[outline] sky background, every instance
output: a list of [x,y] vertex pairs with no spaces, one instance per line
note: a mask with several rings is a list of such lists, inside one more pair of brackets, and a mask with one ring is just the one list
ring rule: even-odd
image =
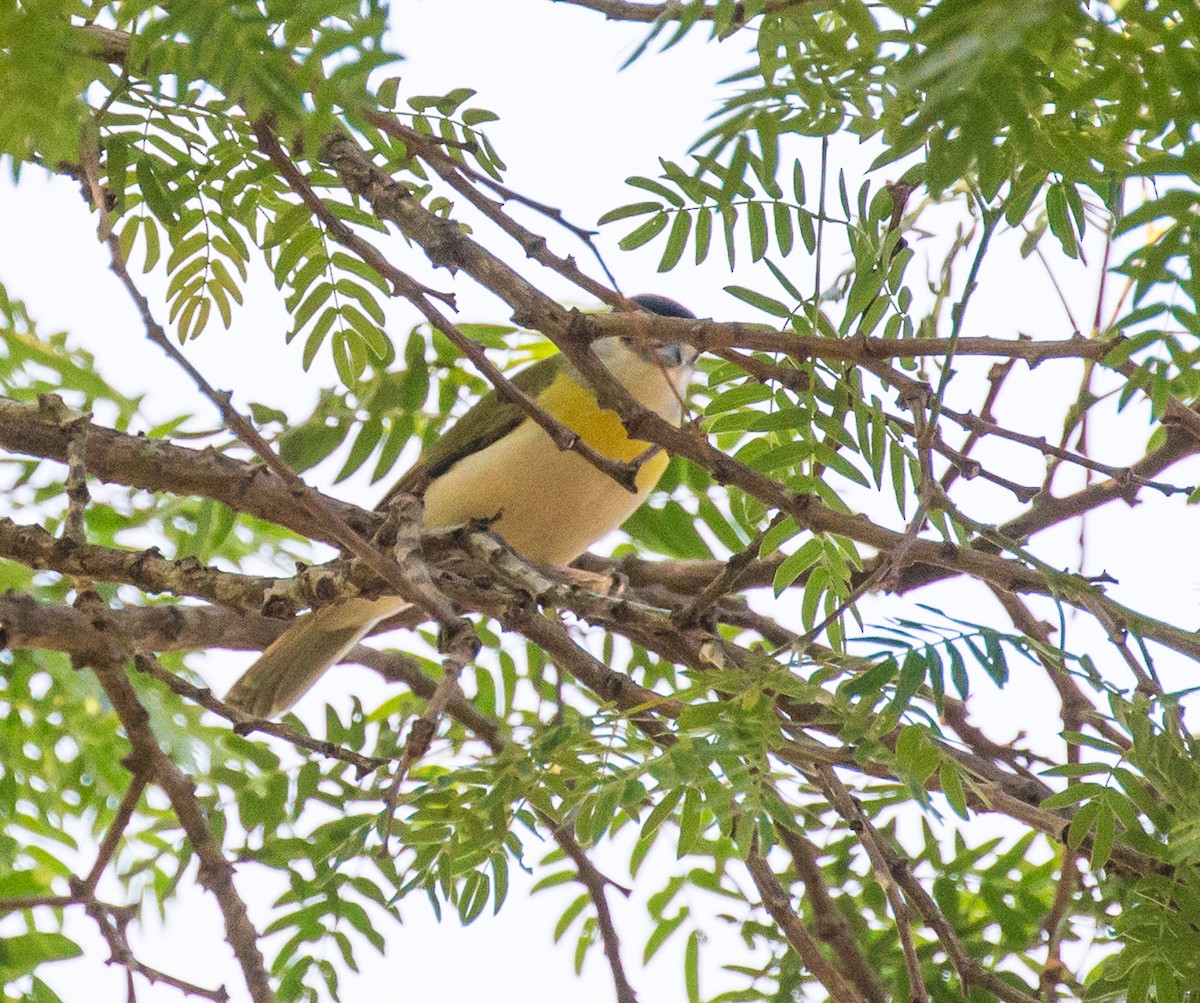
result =
[[[473,103],[501,115],[487,130],[510,170],[505,182],[587,226],[614,206],[639,199],[623,182],[631,174],[656,175],[659,155],[683,162],[723,91],[716,82],[749,64],[749,32],[721,46],[706,44],[703,26],[665,55],[650,54],[618,73],[646,29],[606,22],[597,14],[544,0],[393,2],[392,45],[403,54],[401,94],[434,94],[469,85],[479,92]],[[97,355],[99,369],[120,391],[147,394],[145,409],[152,422],[189,410],[210,427],[215,417],[187,380],[144,336],[134,309],[111,273],[75,184],[27,169],[18,188],[0,179],[0,278],[12,296],[23,299],[44,333],[62,329]],[[420,895],[403,902],[404,927],[383,929],[390,946],[386,959],[361,949],[362,974],[342,983],[346,1003],[398,998],[611,1001],[611,981],[600,950],[594,949],[579,980],[572,974],[573,933],[552,948],[553,924],[577,890],[553,889],[530,900],[517,880],[500,917],[487,914],[466,930],[452,917],[437,925]],[[1111,505],[1088,518],[1090,549],[1080,550],[1078,524],[1037,537],[1034,551],[1053,565],[1117,577],[1109,594],[1165,620],[1196,625],[1195,562],[1180,558],[1180,540],[1194,540],[1194,508],[1148,493],[1133,522],[1124,504]],[[261,401],[303,416],[321,387],[336,382],[326,350],[305,374],[298,345],[282,347],[287,322],[275,288],[262,267],[229,332],[215,320],[186,353],[215,386],[235,390],[235,402]],[[965,335],[1068,337],[1073,327],[1040,263],[1016,255],[1020,234],[1001,234],[969,312]],[[722,291],[732,281],[771,291],[771,278],[744,261],[732,277],[719,251],[698,269],[685,263],[667,276],[655,272],[662,244],[623,254],[615,245],[631,224],[605,226],[598,242],[626,294],[655,291],[677,298],[701,316],[761,321],[765,318]],[[150,917],[132,942],[143,961],[204,985],[224,981],[236,1001],[245,997],[210,900],[185,892],[163,928]],[[1013,682],[1003,691],[987,690],[981,719],[992,737],[1005,742],[1024,730],[1033,745],[1057,753],[1058,701],[1039,668],[1015,665]],[[655,879],[627,901],[614,900],[629,975],[644,1001],[682,1001],[681,934],[644,971],[639,963],[646,933],[645,894],[661,886]],[[1047,366],[1030,374],[1015,373],[996,410],[1002,424],[1056,439],[1074,384],[1064,384],[1062,370]],[[83,922],[72,927],[91,954],[48,971],[47,980],[65,999],[124,999],[123,972],[101,965],[105,952]],[[959,582],[900,599],[864,603],[866,618],[919,614],[918,601],[1005,628],[1009,626],[984,588]],[[504,305],[468,280],[430,271],[419,253],[393,238],[386,246],[398,265],[440,288],[454,288],[463,321],[505,322]],[[1098,459],[1120,464],[1141,454],[1148,426],[1135,404],[1120,421],[1098,413],[1093,435]],[[367,673],[349,668],[305,699],[300,712],[316,721],[326,700],[348,706],[348,691],[380,699],[384,691]],[[592,306],[575,290],[527,261],[494,230],[475,235],[564,301]],[[717,926],[704,954],[702,991],[708,996],[722,988],[721,962],[745,963],[742,947]],[[1058,272],[1075,317],[1091,321],[1099,273],[1095,264]],[[306,475],[320,488],[371,505],[384,490],[360,477],[332,486],[335,462]],[[1117,671],[1099,632],[1082,618],[1070,619],[1066,645]],[[854,192],[876,150],[838,142],[831,156]],[[923,221],[932,261],[962,216],[952,207],[933,209]],[[1017,481],[1040,483],[1043,467],[1036,452],[999,447],[992,457],[1015,465]],[[218,691],[229,684],[251,656],[226,654],[205,661],[206,675]],[[954,404],[976,409],[985,368],[964,362]],[[535,218],[522,219],[599,276],[586,248]],[[1000,521],[1007,502],[974,483],[968,496],[978,517]],[[273,889],[243,870],[238,884],[261,918]],[[597,850],[600,868],[622,881],[628,862],[628,844]],[[139,280],[160,318],[167,317],[162,274]],[[402,334],[418,320],[413,310],[395,302],[389,304],[391,333]],[[661,846],[643,868],[643,879],[679,866]],[[802,289],[812,285],[802,247],[785,264]],[[138,983],[142,1003],[174,1003],[179,993]],[[847,495],[851,504],[895,517],[891,501]],[[970,822],[973,843],[1004,825],[984,817]],[[816,178],[815,147],[798,144],[791,151]],[[1176,484],[1200,481],[1195,461],[1170,472]],[[1179,662],[1163,655],[1159,668],[1185,682]],[[1057,482],[1061,492],[1081,485],[1072,470]],[[894,168],[871,177],[876,186],[898,175]],[[712,911],[712,902],[688,900],[698,912]],[[949,815],[944,833],[961,823]],[[531,863],[545,851],[530,846]]]

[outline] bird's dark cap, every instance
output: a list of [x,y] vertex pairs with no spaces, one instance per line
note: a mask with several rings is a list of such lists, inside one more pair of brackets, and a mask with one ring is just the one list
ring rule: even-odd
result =
[[696,315],[677,302],[667,297],[656,294],[642,294],[631,297],[631,301],[637,304],[644,310],[661,316],[694,319]]

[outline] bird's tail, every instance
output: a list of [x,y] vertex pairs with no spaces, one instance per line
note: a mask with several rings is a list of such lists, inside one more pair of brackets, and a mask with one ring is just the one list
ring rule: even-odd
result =
[[326,606],[300,619],[276,639],[237,681],[225,697],[226,703],[248,715],[258,718],[270,718],[289,710],[329,668],[336,664],[379,622],[404,610],[411,604],[393,595],[376,599],[356,598]]

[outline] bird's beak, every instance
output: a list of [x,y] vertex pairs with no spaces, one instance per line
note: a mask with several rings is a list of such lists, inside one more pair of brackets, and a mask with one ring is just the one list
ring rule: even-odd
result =
[[679,368],[686,365],[692,365],[699,353],[693,346],[678,342],[658,344],[655,349],[659,360],[667,368]]

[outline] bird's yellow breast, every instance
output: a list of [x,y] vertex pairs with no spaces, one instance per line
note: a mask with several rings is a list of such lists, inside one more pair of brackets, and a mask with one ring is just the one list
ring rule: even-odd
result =
[[[538,403],[553,417],[579,435],[583,442],[609,459],[622,462],[632,462],[645,453],[652,444],[629,437],[617,414],[601,407],[592,393],[564,371],[554,381],[538,398]],[[638,471],[636,482],[640,490],[645,490],[653,487],[666,469],[670,458],[661,450],[647,460]]]
[[[425,494],[424,524],[432,527],[462,524],[473,518],[495,518],[493,528],[523,557],[564,565],[623,522],[645,500],[665,470],[670,458],[662,450],[642,463],[636,478],[637,492],[633,494],[575,452],[560,450],[540,426],[526,418],[515,429],[489,446],[462,459],[430,484]],[[617,415],[600,407],[592,393],[564,371],[538,397],[538,403],[555,419],[580,435],[585,443],[612,460],[630,462],[644,455],[650,444],[629,437]],[[680,386],[672,383],[660,368],[643,363],[621,369],[622,384],[644,405],[672,421],[678,420]]]

